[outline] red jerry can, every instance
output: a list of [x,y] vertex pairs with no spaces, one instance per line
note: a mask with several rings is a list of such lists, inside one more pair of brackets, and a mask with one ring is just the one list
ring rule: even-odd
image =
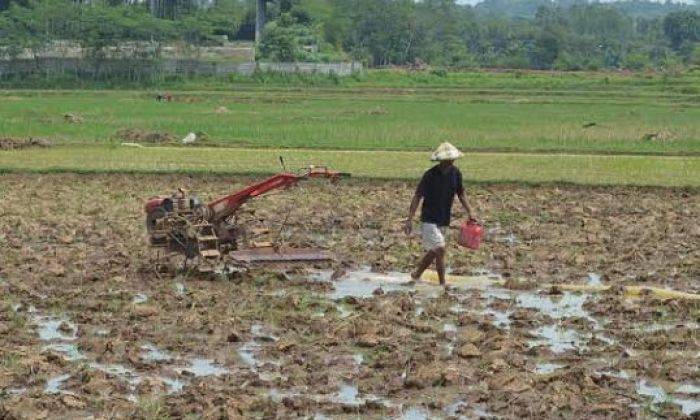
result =
[[463,222],[460,229],[460,233],[458,239],[458,244],[467,248],[475,250],[479,248],[483,235],[484,230],[482,226],[476,222],[472,220],[468,220]]

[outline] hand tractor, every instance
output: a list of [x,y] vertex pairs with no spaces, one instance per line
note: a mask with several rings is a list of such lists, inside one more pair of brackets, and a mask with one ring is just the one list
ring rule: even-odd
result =
[[208,203],[202,203],[199,198],[181,189],[169,196],[150,197],[145,206],[146,224],[150,246],[163,250],[167,253],[185,255],[185,264],[190,260],[195,260],[201,273],[215,271],[228,264],[247,265],[257,263],[282,263],[327,261],[332,259],[332,255],[324,250],[283,248],[272,246],[243,249],[242,239],[246,229],[237,222],[237,213],[246,202],[273,190],[289,188],[301,181],[313,178],[326,178],[334,181],[350,175],[330,170],[326,167],[310,167],[298,174],[284,172]]

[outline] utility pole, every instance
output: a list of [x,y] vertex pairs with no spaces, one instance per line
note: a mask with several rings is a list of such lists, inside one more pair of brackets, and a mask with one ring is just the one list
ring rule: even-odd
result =
[[149,0],[149,9],[152,16],[160,18],[163,17],[162,14],[162,8],[159,0]]
[[255,41],[257,45],[262,39],[262,34],[266,21],[266,0],[257,0],[256,15],[255,37]]

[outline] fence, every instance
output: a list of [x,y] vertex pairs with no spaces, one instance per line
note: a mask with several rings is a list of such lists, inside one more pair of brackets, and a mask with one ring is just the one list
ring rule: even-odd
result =
[[0,78],[34,75],[50,77],[55,76],[74,76],[80,78],[100,80],[114,78],[123,78],[131,80],[138,80],[161,76],[180,76],[185,77],[227,75],[232,74],[251,75],[256,71],[275,73],[300,74],[335,74],[341,76],[346,76],[363,70],[363,63],[355,62],[327,63],[265,63],[245,62],[241,63],[221,61],[170,59],[153,60],[121,59],[110,59],[94,60],[79,58],[56,58],[45,57],[33,59],[0,60]]

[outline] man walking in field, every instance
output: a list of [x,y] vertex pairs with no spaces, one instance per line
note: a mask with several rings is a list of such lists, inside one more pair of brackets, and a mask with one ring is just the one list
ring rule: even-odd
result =
[[431,160],[439,163],[424,173],[410,204],[409,215],[405,225],[405,232],[410,236],[414,216],[422,199],[421,224],[422,245],[426,253],[420,261],[416,269],[411,273],[411,277],[415,280],[419,279],[425,270],[435,261],[440,284],[445,286],[445,260],[446,244],[444,235],[450,223],[452,204],[456,195],[467,213],[470,220],[474,220],[474,216],[466,199],[461,172],[454,164],[455,160],[464,155],[450,143],[442,143],[431,156]]

